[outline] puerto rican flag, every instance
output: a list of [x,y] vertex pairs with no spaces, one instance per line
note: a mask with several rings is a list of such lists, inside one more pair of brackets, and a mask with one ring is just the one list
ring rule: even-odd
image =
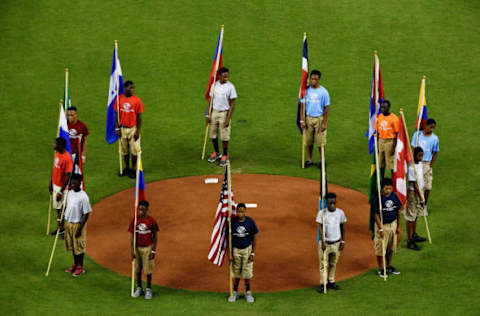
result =
[[[214,84],[214,77],[218,78],[218,69],[222,67],[223,67],[223,36],[224,30],[223,26],[222,26],[219,34],[215,53],[209,78],[205,94],[205,97],[208,103],[210,100],[210,92],[212,84]],[[218,59],[218,64],[217,62]]]
[[423,77],[421,84],[419,96],[418,108],[417,109],[416,130],[423,130],[426,124],[427,119],[428,121],[427,104],[425,94],[426,77]]
[[377,116],[380,112],[380,105],[385,98],[379,60],[378,56],[375,52],[374,59],[374,64],[372,77],[371,90],[370,106],[369,117],[369,125],[367,133],[367,137],[369,141],[369,153],[372,154],[374,153],[375,143],[374,137],[375,133],[375,129],[374,127]]
[[400,125],[395,152],[395,158],[393,174],[393,181],[394,189],[403,206],[406,202],[407,198],[407,182],[406,178],[407,170],[407,166],[412,160],[410,153],[409,142],[407,138],[407,132],[405,129],[405,123],[403,119],[403,115],[400,115],[399,119],[400,121]]
[[308,49],[307,38],[306,33],[304,33],[303,42],[302,66],[302,72],[299,93],[297,108],[297,125],[301,133],[303,133],[300,122],[301,116],[301,111],[302,107],[301,104],[301,100],[305,97],[307,89],[308,73],[309,72],[308,65]]
[[222,265],[225,254],[228,248],[228,242],[227,238],[226,233],[228,222],[228,189],[230,189],[232,201],[232,217],[236,214],[236,210],[234,201],[234,197],[233,193],[232,188],[228,188],[228,171],[226,166],[225,170],[225,174],[221,190],[220,195],[219,203],[217,208],[212,232],[208,257],[208,260],[220,267]]

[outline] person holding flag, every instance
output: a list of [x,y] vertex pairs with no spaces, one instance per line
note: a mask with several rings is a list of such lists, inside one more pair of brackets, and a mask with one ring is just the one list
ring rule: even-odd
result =
[[391,170],[393,175],[396,147],[399,128],[399,119],[395,114],[390,112],[391,103],[388,100],[384,100],[381,104],[381,113],[377,117],[375,124],[375,128],[378,139],[378,147],[380,170],[381,179],[384,179],[385,169]]
[[[83,122],[77,118],[77,108],[74,106],[70,106],[72,107],[67,108],[67,114],[66,114],[68,122],[69,137],[71,146],[72,154],[72,160],[75,160],[76,154],[80,155],[82,160],[82,164],[86,163],[87,141],[87,136],[89,135],[89,131],[87,125]],[[76,170],[77,174],[79,172]]]

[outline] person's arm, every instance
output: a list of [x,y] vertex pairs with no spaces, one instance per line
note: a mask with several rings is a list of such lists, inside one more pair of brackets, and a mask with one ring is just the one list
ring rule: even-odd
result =
[[436,160],[438,156],[438,152],[434,152],[434,155],[433,153],[432,159],[430,163],[430,166],[433,168],[434,163]]
[[379,214],[375,214],[375,221],[378,228],[379,233],[382,238],[384,237],[383,226],[381,223],[380,215]]
[[134,137],[135,141],[139,139],[140,135],[141,127],[141,113],[138,113],[136,116],[136,122],[137,120],[136,127],[136,131]]
[[82,230],[84,227],[88,219],[89,215],[89,213],[85,213],[87,214],[83,214],[81,218],[80,226],[75,235],[76,235],[77,238],[81,236]]
[[69,172],[65,173],[65,181],[62,187],[61,188],[60,192],[57,193],[56,200],[59,201],[62,199],[63,193],[66,188],[67,188],[69,181],[71,173],[72,172]]
[[115,114],[115,129],[117,136],[121,137],[121,130],[119,122],[120,118],[120,113],[121,113],[117,107],[116,101],[114,107],[116,113]]
[[393,145],[391,151],[391,155],[394,155],[395,153],[397,143],[398,135],[398,131],[395,135],[395,137],[393,141]]
[[227,116],[227,117],[225,121],[225,127],[228,127],[230,124],[231,117],[232,117],[235,106],[235,99],[231,99],[229,100],[230,106],[229,110]]
[[150,260],[154,259],[156,253],[157,245],[157,232],[156,229],[153,233],[153,241],[152,250],[149,256],[149,258]]
[[422,206],[423,207],[424,202],[423,197],[417,182],[415,181],[411,181],[412,184],[413,182],[415,194],[417,195],[420,201],[420,203]]
[[341,223],[340,226],[341,236],[341,240],[339,249],[342,250],[344,249],[345,245],[345,238],[344,223]]
[[321,130],[322,132],[326,130],[327,128],[327,122],[329,110],[329,106],[325,106],[324,108],[323,119],[321,127]]
[[253,235],[252,238],[252,249],[249,259],[249,261],[254,261],[255,252],[256,246],[256,235]]
[[321,244],[322,250],[325,250],[326,249],[326,245],[325,241],[323,237],[323,228],[322,224],[317,222],[317,228],[319,232],[321,241],[320,240]]
[[397,209],[397,227],[396,232],[397,236],[400,236],[401,234],[401,207],[402,207],[401,203],[399,203],[399,207]]
[[306,114],[305,115],[306,109],[306,96],[301,100],[300,111],[300,124],[303,130],[304,129],[306,128],[305,118]]
[[133,232],[131,235],[130,242],[131,254],[132,262],[136,257],[134,247],[133,242],[134,244],[133,235],[134,237],[133,233],[134,234]]
[[85,163],[86,159],[87,147],[87,136],[81,135],[82,143],[82,153],[81,159],[82,157],[82,163]]

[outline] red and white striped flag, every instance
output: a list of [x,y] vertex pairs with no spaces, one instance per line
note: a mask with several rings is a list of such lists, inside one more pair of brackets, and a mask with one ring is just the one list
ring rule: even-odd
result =
[[[208,256],[208,260],[212,261],[215,265],[221,266],[226,252],[228,248],[227,239],[226,233],[228,224],[228,175],[227,168],[225,168],[225,174],[221,190],[220,195],[219,203],[217,208],[211,237],[210,248]],[[235,214],[235,206],[233,192],[230,186],[231,197],[232,201],[232,218]]]
[[402,203],[404,205],[407,199],[407,184],[406,180],[407,168],[407,164],[411,162],[412,158],[410,154],[409,145],[407,138],[407,132],[405,129],[405,124],[403,120],[403,115],[400,115],[399,119],[400,121],[400,125],[395,152],[395,161],[394,165],[393,178],[394,190]]

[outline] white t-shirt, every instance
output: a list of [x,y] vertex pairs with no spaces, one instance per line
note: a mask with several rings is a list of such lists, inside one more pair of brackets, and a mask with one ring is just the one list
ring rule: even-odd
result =
[[92,211],[87,194],[81,189],[78,193],[72,190],[69,191],[67,201],[65,213],[65,220],[71,223],[77,223],[81,222],[82,215],[86,214]]
[[[347,220],[345,216],[344,211],[338,208],[333,212],[331,212],[325,209],[326,210],[325,217],[325,239],[330,242],[337,241],[341,239],[341,234],[340,225],[346,222]],[[322,215],[323,209],[317,213],[316,222],[322,224]]]
[[[229,80],[225,83],[221,84],[218,80],[214,85],[215,89],[215,93],[213,97],[213,109],[219,111],[226,111],[230,109],[230,100],[237,98],[237,94],[234,86]],[[213,93],[213,89],[210,90],[210,97]]]
[[[409,165],[408,172],[408,181],[417,182],[418,185],[420,190],[423,190],[424,186],[423,171],[423,166],[421,163],[415,164],[413,163]],[[414,190],[414,186],[410,183],[409,188],[410,190]],[[416,174],[418,175],[418,179],[416,179]]]

